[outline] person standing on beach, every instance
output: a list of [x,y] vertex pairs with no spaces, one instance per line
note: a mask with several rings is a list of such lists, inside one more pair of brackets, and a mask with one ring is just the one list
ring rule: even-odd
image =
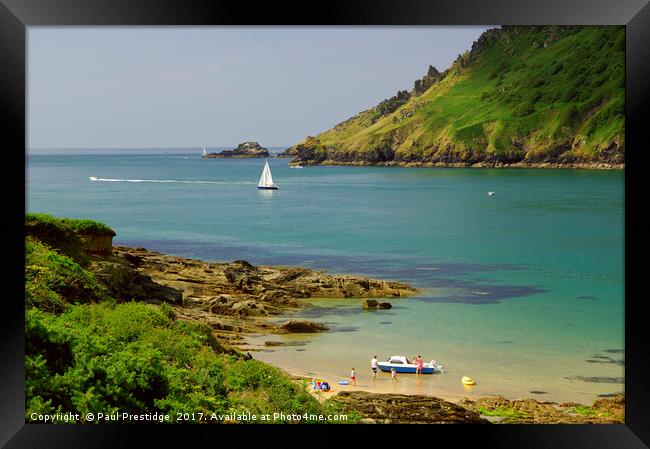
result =
[[350,378],[353,385],[356,386],[356,379],[354,366],[351,370]]
[[378,362],[376,354],[371,361],[371,368],[373,372],[373,380],[375,380],[378,367]]
[[397,373],[395,369],[396,368],[391,368],[391,378],[393,382],[397,381]]
[[418,354],[416,361],[416,374],[420,374],[422,373],[423,365],[424,365],[422,357],[419,355]]

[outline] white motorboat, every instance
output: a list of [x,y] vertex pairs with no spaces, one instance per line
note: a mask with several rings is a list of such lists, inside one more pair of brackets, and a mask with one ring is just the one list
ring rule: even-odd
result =
[[[385,372],[390,372],[393,367],[397,373],[416,373],[417,366],[418,365],[404,356],[391,356],[384,362],[378,362],[378,368]],[[421,372],[423,374],[433,374],[436,372],[442,372],[444,368],[437,364],[435,360],[431,360],[430,362],[424,363]]]

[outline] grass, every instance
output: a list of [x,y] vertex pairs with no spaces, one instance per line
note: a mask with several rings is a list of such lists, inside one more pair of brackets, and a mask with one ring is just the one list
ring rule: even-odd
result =
[[115,236],[114,230],[105,224],[94,220],[82,219],[59,218],[48,214],[38,213],[28,213],[25,217],[25,226],[29,229],[39,229],[48,230],[53,233],[68,234],[73,232],[82,234],[97,235],[97,236],[106,235]]
[[67,255],[81,265],[87,265],[88,259],[84,251],[84,239],[87,236],[97,237],[108,236],[112,237],[116,234],[110,227],[97,221],[65,218],[60,218],[45,214],[37,213],[30,213],[25,215],[25,231],[27,235],[48,245],[56,249],[61,253]]
[[[423,160],[438,161],[445,157],[460,161],[480,160],[494,158],[505,161],[557,159],[557,148],[563,148],[564,158],[587,161],[596,159],[615,141],[624,146],[624,28],[615,26],[589,27],[538,27],[517,27],[486,32],[475,50],[459,56],[440,82],[435,83],[420,96],[413,95],[393,112],[381,115],[378,108],[368,110],[302,143],[302,147],[317,151],[319,160],[328,159],[345,161],[351,159],[379,162],[385,159],[388,148],[395,159],[401,161]],[[301,158],[309,159],[310,154],[301,154]]]
[[[591,407],[585,406],[576,406],[567,410],[568,413],[574,413],[579,414],[585,416],[593,416],[599,414],[599,411]],[[607,412],[606,412],[601,415],[602,416],[608,416],[611,414]]]

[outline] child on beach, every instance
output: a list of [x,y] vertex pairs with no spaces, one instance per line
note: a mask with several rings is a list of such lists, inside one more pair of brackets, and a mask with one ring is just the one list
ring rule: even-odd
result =
[[350,379],[351,379],[351,383],[355,386],[356,386],[356,379],[354,366],[351,370]]
[[391,377],[392,381],[397,381],[397,373],[395,369],[396,368],[391,368]]

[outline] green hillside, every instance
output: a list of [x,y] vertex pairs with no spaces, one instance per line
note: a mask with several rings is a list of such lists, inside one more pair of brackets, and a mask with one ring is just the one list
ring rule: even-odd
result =
[[[274,416],[276,412],[304,416],[300,422],[321,422],[319,415],[341,414],[341,404],[320,402],[306,391],[306,383],[296,382],[278,369],[253,359],[234,349],[221,344],[207,323],[178,318],[174,308],[165,303],[159,306],[138,302],[122,302],[109,296],[107,288],[88,270],[80,265],[82,258],[66,256],[64,248],[77,248],[76,234],[115,235],[114,231],[104,224],[88,220],[62,219],[43,214],[30,214],[25,217],[25,418],[27,422],[43,422],[44,417],[72,414],[71,422],[102,423],[147,421],[145,415],[167,415],[169,419],[152,421],[168,423],[212,423],[229,422],[225,415],[270,414],[269,422],[288,422],[284,416]],[[359,413],[349,412],[346,424],[358,421]],[[136,420],[109,418],[123,413],[134,415]],[[91,413],[96,420],[86,418]]]
[[425,77],[416,81],[412,91],[402,91],[371,109],[362,112],[330,129],[289,148],[284,154],[303,164],[459,165],[546,164],[608,164],[621,167],[624,162],[624,69],[625,29],[620,26],[585,27],[547,26],[505,27],[484,32],[468,51],[458,57],[449,69],[441,74],[432,66]]

